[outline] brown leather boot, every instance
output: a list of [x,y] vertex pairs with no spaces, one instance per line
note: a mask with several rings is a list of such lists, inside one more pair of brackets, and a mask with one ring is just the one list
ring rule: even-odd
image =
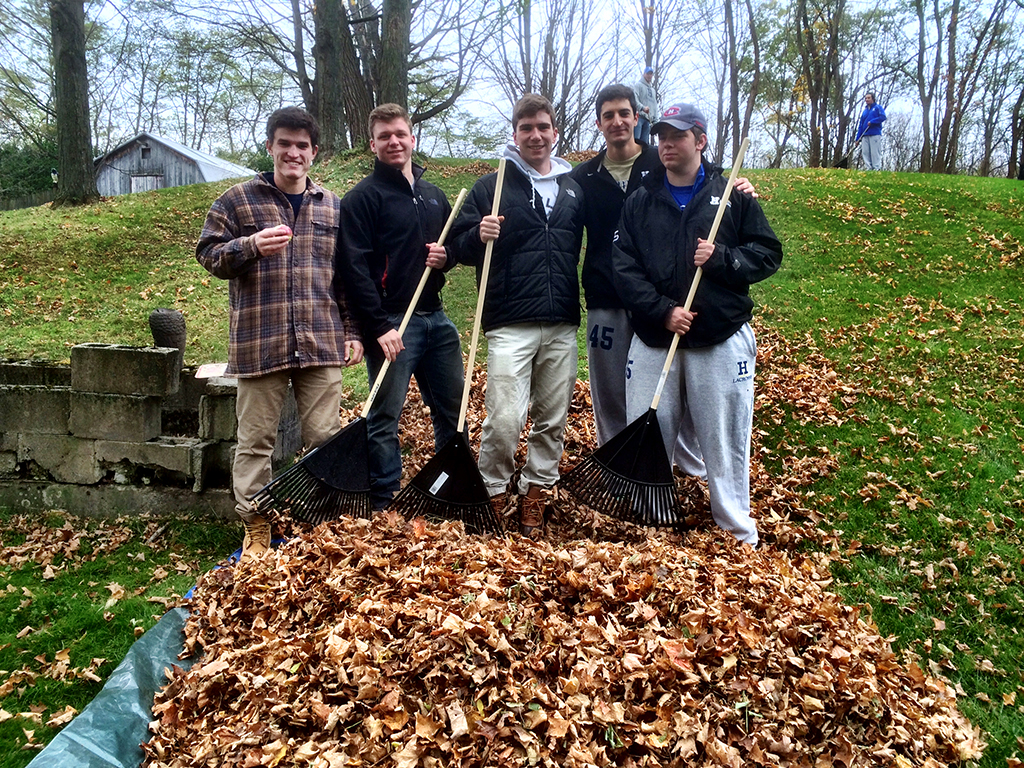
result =
[[257,516],[248,521],[243,521],[246,531],[243,543],[242,552],[240,560],[259,559],[266,553],[271,544],[271,529],[270,522],[261,516]]
[[490,497],[490,503],[494,514],[498,521],[502,521],[504,517],[504,513],[507,505],[507,496],[505,493],[501,493],[494,496]]
[[542,495],[542,488],[530,485],[526,495],[520,499],[520,531],[522,535],[531,538],[539,535],[542,530],[544,523],[545,500]]

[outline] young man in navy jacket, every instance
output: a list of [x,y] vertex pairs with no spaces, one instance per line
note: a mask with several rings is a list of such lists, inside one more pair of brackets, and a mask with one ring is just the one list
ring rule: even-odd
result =
[[[719,169],[704,161],[702,153],[707,144],[707,121],[693,105],[677,104],[667,108],[652,130],[658,135],[662,170],[651,173],[623,207],[613,255],[618,290],[631,314],[634,333],[627,366],[627,418],[633,421],[649,409],[673,334],[681,334],[679,350],[671,368],[657,413],[667,455],[687,474],[708,478],[711,512],[717,524],[743,543],[758,544],[758,531],[750,514],[749,465],[756,344],[749,322],[753,314],[748,285],[769,277],[781,266],[782,248],[754,197],[734,191],[714,244],[706,241],[726,184]],[[704,273],[690,312],[681,308],[698,266]]]
[[[423,169],[411,161],[415,140],[407,111],[397,104],[382,104],[370,113],[371,148],[376,156],[373,172],[346,194],[342,201],[339,246],[351,290],[349,295],[367,341],[365,353],[371,386],[386,359],[392,362],[367,419],[372,504],[376,510],[385,507],[399,489],[402,470],[398,425],[411,377],[415,376],[424,401],[431,413],[437,450],[455,434],[463,385],[463,364],[459,332],[443,311],[441,293],[445,280],[443,272],[456,264],[445,248],[436,244],[451,209],[443,191],[422,179]],[[425,268],[434,268],[403,337],[398,329]]]

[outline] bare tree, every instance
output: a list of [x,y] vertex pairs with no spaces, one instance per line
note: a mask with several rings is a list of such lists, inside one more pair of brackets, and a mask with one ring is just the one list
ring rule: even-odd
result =
[[[596,6],[587,0],[550,0],[539,18],[533,15],[530,1],[508,3],[502,10],[506,21],[486,64],[494,81],[510,105],[525,93],[534,92],[542,94],[551,100],[560,134],[559,145],[562,152],[581,146],[585,125],[590,122],[591,100],[607,75],[607,68],[601,66],[599,54],[588,43],[601,36]],[[540,45],[534,52],[531,41],[535,36]]]
[[51,138],[54,115],[51,35],[49,9],[46,0],[35,0],[34,2],[6,4],[0,14],[0,138],[7,140],[19,139],[29,141],[40,149]]
[[[917,56],[913,73],[921,107],[922,131],[922,146],[919,169],[923,172],[955,173],[961,161],[961,140],[974,106],[981,96],[982,78],[989,60],[1000,47],[1000,38],[1006,33],[1003,19],[1014,0],[996,0],[983,6],[971,4],[965,11],[960,0],[953,0],[948,4],[940,4],[939,0],[911,0],[917,27]],[[965,26],[967,34],[959,34]]]
[[933,170],[937,172],[955,173],[958,162],[961,138],[965,122],[963,118],[979,97],[979,82],[989,58],[998,47],[998,36],[1003,28],[1001,22],[1012,0],[996,0],[987,16],[977,15],[973,17],[970,29],[971,44],[967,50],[957,78],[957,55],[954,51],[956,20],[951,21],[950,26],[946,108],[940,125]]
[[379,0],[320,0],[315,5],[292,0],[286,6],[261,0],[242,0],[212,9],[202,0],[161,0],[167,10],[197,23],[212,23],[233,33],[243,50],[255,53],[276,64],[295,85],[305,107],[325,124],[320,150],[328,152],[367,140],[367,117],[374,104],[387,100],[409,105],[410,92],[416,95],[412,116],[415,124],[451,107],[467,88],[484,38],[489,33],[497,13],[486,0]]
[[[726,35],[726,45],[728,69],[730,132],[732,140],[732,158],[737,155],[743,137],[749,134],[752,114],[759,95],[760,73],[760,41],[751,0],[744,0],[746,36],[739,30],[734,15],[734,0],[724,0],[723,6]],[[746,97],[741,113],[741,76],[744,80],[742,90]]]
[[796,0],[793,7],[793,19],[797,49],[799,53],[802,76],[807,90],[807,100],[809,104],[809,133],[808,166],[817,167],[828,163],[827,151],[830,143],[832,127],[829,120],[828,107],[836,93],[842,93],[843,85],[840,67],[840,30],[846,19],[846,0],[834,0],[823,2],[812,0]]

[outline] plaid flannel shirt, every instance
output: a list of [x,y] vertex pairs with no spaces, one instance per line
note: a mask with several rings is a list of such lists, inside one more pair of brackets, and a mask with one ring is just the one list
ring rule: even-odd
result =
[[[197,261],[213,275],[229,281],[230,336],[227,376],[254,377],[285,369],[344,365],[344,341],[361,339],[347,304],[336,256],[340,214],[340,197],[308,180],[298,217],[284,194],[260,174],[253,179],[233,186],[216,200],[209,211],[196,250]],[[256,231],[285,224],[294,232],[285,253],[262,257],[253,243]]]

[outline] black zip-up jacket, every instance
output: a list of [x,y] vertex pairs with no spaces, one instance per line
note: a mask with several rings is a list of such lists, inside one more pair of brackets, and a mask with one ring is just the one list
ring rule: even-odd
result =
[[[413,164],[414,183],[412,187],[401,171],[375,159],[374,171],[349,191],[341,201],[340,234],[338,240],[339,256],[344,270],[347,292],[368,341],[396,328],[388,319],[388,314],[405,314],[424,269],[427,253],[426,244],[437,240],[452,209],[445,195],[438,187],[421,179],[424,168]],[[418,311],[435,311],[443,308],[440,293],[445,281],[442,271],[433,270],[417,306]],[[446,270],[455,265],[456,261],[450,251]]]
[[588,309],[621,309],[625,307],[616,289],[613,260],[613,238],[625,199],[637,189],[648,174],[661,166],[657,148],[641,143],[642,151],[634,162],[625,192],[603,165],[607,150],[602,150],[597,156],[577,166],[570,175],[583,189],[585,201],[585,223],[587,238],[582,270],[581,280]]
[[[618,290],[631,314],[633,330],[647,346],[668,348],[673,335],[663,324],[672,307],[683,305],[696,270],[694,258],[698,238],[708,238],[726,182],[719,169],[705,163],[705,181],[682,212],[664,184],[665,168],[650,172],[638,191],[626,200],[621,216],[613,256]],[[703,267],[703,275],[690,310],[697,313],[690,330],[680,338],[680,346],[691,348],[711,346],[727,339],[752,317],[753,303],[748,294],[749,285],[765,279],[777,271],[782,261],[782,248],[755,198],[734,190],[717,234],[714,254]]]
[[[578,325],[580,321],[578,266],[583,227],[583,192],[567,173],[558,177],[559,192],[549,219],[545,214],[543,202],[534,192],[530,180],[509,160],[498,214],[504,216],[499,238],[495,241],[482,318],[483,331],[518,323],[570,323]],[[476,265],[479,282],[485,248],[479,237],[479,223],[491,210],[497,173],[484,176],[475,183],[450,234],[460,262]]]

